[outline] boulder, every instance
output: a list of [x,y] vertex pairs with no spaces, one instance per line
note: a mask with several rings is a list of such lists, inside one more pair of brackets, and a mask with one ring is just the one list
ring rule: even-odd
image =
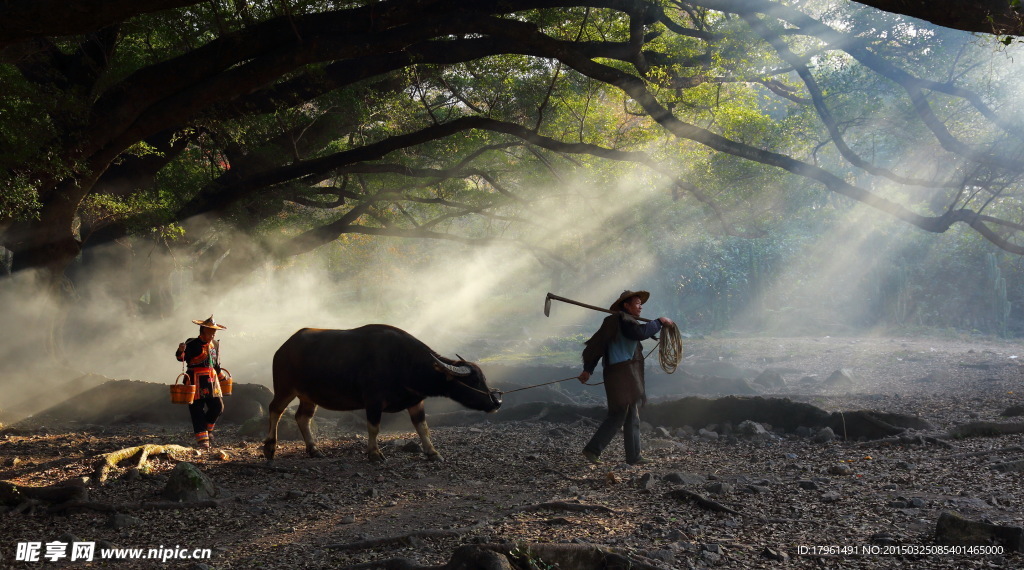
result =
[[217,491],[212,481],[193,464],[184,461],[174,467],[161,494],[168,501],[188,502],[203,501],[212,499],[217,496]]
[[842,369],[834,371],[824,382],[824,385],[829,388],[836,389],[843,389],[853,387],[855,383],[852,371],[848,369]]

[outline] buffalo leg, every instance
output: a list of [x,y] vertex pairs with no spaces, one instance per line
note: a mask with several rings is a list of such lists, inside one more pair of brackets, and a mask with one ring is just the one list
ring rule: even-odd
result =
[[383,411],[378,407],[367,407],[366,411],[368,435],[367,450],[367,457],[370,462],[383,462],[385,458],[379,448],[377,439],[380,429],[380,425]]
[[296,423],[306,445],[307,453],[310,457],[323,457],[324,455],[316,446],[310,430],[310,423],[317,407],[315,403],[300,396],[300,403],[295,415]]
[[290,402],[294,399],[295,395],[291,394],[276,393],[268,408],[268,417],[269,421],[267,438],[264,443],[264,456],[268,461],[273,460],[275,454],[279,422],[285,410]]
[[438,461],[443,459],[434,447],[431,441],[428,427],[425,415],[425,406],[423,400],[417,404],[407,409],[411,420],[420,438],[424,453],[429,460],[434,461]]

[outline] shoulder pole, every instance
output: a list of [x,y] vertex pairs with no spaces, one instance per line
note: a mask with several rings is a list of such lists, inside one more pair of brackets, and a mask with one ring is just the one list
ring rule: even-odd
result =
[[[616,312],[611,310],[587,304],[559,296],[548,292],[545,299],[544,312],[545,316],[549,316],[550,311],[551,301],[555,300],[575,305],[597,311],[611,314],[615,314]],[[652,320],[640,317],[634,317],[639,321],[645,322],[649,322]]]

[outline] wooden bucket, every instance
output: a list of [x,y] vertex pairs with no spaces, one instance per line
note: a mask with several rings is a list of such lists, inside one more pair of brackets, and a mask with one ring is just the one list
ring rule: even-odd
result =
[[[196,385],[188,384],[184,384],[185,373],[181,373],[176,378],[174,383],[170,387],[171,402],[175,404],[192,404],[195,394]],[[178,379],[182,379],[182,384],[178,384]]]
[[224,378],[219,380],[220,385],[222,394],[224,396],[232,395],[233,385],[233,380],[229,371],[225,368],[221,368],[221,372],[224,374]]

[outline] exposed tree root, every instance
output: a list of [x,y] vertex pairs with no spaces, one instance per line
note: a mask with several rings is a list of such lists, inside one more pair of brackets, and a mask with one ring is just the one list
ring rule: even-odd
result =
[[35,487],[19,485],[6,481],[0,481],[0,504],[12,506],[27,500],[39,501],[45,503],[58,503],[75,500],[86,500],[88,496],[88,489],[83,486],[62,484],[44,487]]
[[717,512],[723,512],[731,514],[742,514],[736,510],[715,501],[708,499],[697,493],[683,489],[677,489],[664,494],[665,497],[673,498],[678,500],[691,502],[706,510]]
[[860,447],[874,447],[882,445],[897,445],[901,446],[912,445],[934,445],[948,449],[952,449],[954,446],[948,442],[933,436],[929,436],[919,434],[915,435],[901,435],[887,438],[868,441],[859,443]]
[[36,487],[19,485],[6,481],[0,481],[0,504],[12,507],[9,513],[13,515],[27,512],[31,514],[35,513],[37,507],[41,508],[56,503],[60,504],[77,501],[86,501],[88,497],[88,489],[84,486],[63,484],[44,487]]
[[947,459],[958,459],[984,456],[989,455],[1007,453],[1015,453],[1024,452],[1024,448],[1020,446],[1013,446],[972,452],[961,453],[949,456]]
[[397,558],[348,566],[345,570],[368,569],[395,570],[532,570],[538,568],[554,567],[564,570],[666,570],[667,567],[641,555],[621,549],[589,544],[494,543],[496,544],[464,545],[455,550],[447,564],[436,566],[421,566],[404,558]]
[[457,537],[489,525],[489,521],[479,521],[473,525],[454,529],[428,529],[395,536],[368,539],[352,543],[341,543],[329,544],[324,548],[339,550],[358,550],[398,544],[403,545],[408,545],[416,539],[427,538],[444,538]]
[[173,454],[190,455],[195,453],[194,449],[178,445],[168,445],[146,444],[139,446],[126,448],[105,454],[96,462],[93,480],[101,484],[105,483],[111,469],[116,468],[118,464],[129,459],[135,459],[135,468],[141,468],[151,455],[167,455],[173,458]]

